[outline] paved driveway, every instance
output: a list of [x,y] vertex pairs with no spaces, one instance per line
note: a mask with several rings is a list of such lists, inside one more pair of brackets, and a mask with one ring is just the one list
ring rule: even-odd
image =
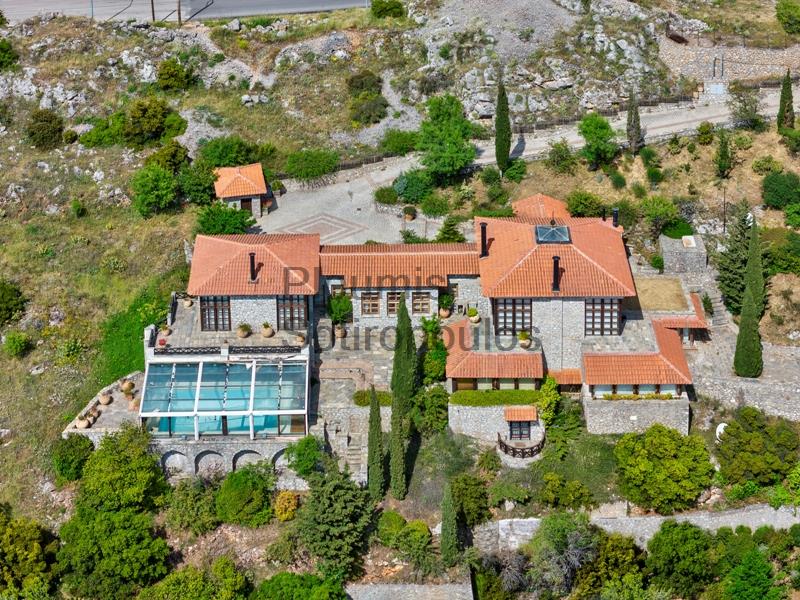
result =
[[432,238],[438,230],[440,223],[420,215],[414,222],[406,223],[401,216],[377,211],[373,198],[374,189],[391,184],[396,176],[413,164],[409,159],[392,159],[379,164],[340,173],[332,184],[316,189],[306,189],[292,186],[289,191],[278,199],[276,208],[260,219],[258,224],[264,232],[307,233],[319,233],[324,244],[361,243],[371,240],[389,243],[401,241],[400,228],[411,228],[420,235]]

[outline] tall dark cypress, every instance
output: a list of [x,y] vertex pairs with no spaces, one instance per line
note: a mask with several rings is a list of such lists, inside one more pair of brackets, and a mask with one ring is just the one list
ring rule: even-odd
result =
[[727,236],[724,243],[725,249],[720,254],[718,260],[718,283],[724,302],[730,313],[740,314],[745,285],[745,274],[748,257],[750,223],[749,208],[746,200],[742,200],[735,208],[732,215],[728,220]]
[[385,486],[383,444],[380,407],[374,385],[371,390],[368,438],[368,489],[371,497],[376,501],[380,500],[383,496]]
[[398,499],[403,499],[407,491],[405,457],[408,428],[407,417],[416,387],[417,370],[416,365],[416,348],[413,331],[407,309],[404,295],[401,295],[398,311],[398,317],[391,383],[392,393],[392,406],[390,452],[390,488],[393,496]]
[[638,99],[635,92],[631,91],[628,104],[627,113],[627,125],[626,130],[629,149],[632,154],[636,155],[644,145],[644,137],[641,129]]
[[441,514],[442,521],[440,539],[440,554],[445,567],[452,567],[458,562],[459,556],[457,522],[457,518],[455,506],[452,494],[451,484],[447,483],[445,487],[441,508]]
[[503,82],[500,81],[498,87],[495,121],[495,150],[498,167],[501,172],[505,172],[508,168],[510,164],[511,138],[512,133],[509,112],[508,97]]
[[777,117],[777,127],[779,131],[785,128],[794,129],[795,125],[795,116],[793,104],[793,98],[792,83],[789,68],[783,79],[779,103],[779,109]]
[[737,376],[753,378],[760,376],[763,368],[762,347],[759,329],[759,320],[756,307],[751,290],[748,286],[745,290],[744,295],[734,358],[734,370]]

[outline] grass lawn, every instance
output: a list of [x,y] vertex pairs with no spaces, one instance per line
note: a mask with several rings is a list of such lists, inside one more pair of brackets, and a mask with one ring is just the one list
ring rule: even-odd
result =
[[686,310],[688,307],[680,280],[676,278],[658,277],[636,277],[635,281],[640,307],[645,310],[662,311],[675,311]]

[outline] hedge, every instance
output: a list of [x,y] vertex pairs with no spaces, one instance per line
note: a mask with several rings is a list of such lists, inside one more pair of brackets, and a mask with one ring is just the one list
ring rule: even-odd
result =
[[528,405],[537,403],[541,395],[538,390],[461,390],[453,393],[450,398],[450,403],[456,405],[476,407],[482,407],[506,405]]
[[[353,401],[356,406],[367,407],[370,405],[371,395],[371,390],[357,390],[353,396]],[[380,406],[391,406],[392,402],[392,392],[375,390],[378,400]]]

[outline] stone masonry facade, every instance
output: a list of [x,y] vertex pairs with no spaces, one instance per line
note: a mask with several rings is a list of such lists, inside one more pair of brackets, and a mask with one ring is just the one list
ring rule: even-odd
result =
[[589,433],[596,434],[629,433],[642,433],[656,422],[675,429],[684,435],[688,434],[689,428],[690,412],[689,401],[685,398],[680,398],[665,400],[608,400],[584,398],[583,403],[584,415]]

